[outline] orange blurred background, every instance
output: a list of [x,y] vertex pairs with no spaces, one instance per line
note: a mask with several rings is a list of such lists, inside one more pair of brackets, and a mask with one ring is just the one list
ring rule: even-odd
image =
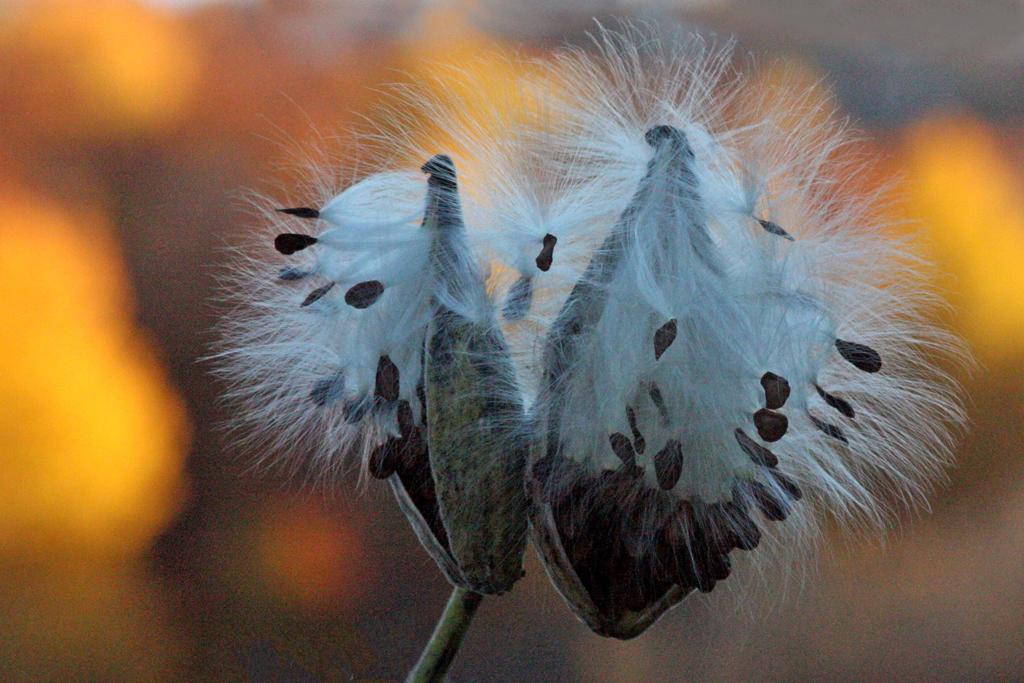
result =
[[[249,470],[254,453],[238,452],[216,426],[228,417],[201,358],[214,340],[216,278],[230,245],[252,227],[237,197],[246,188],[285,196],[294,177],[287,164],[324,146],[343,148],[348,128],[373,107],[375,85],[429,75],[446,64],[470,68],[499,88],[509,66],[499,55],[542,53],[564,40],[584,44],[591,14],[624,13],[738,36],[741,48],[779,59],[788,70],[833,86],[843,108],[865,132],[855,151],[877,161],[873,175],[850,180],[850,191],[895,183],[894,220],[913,220],[921,250],[937,263],[935,284],[952,305],[941,321],[966,338],[980,363],[972,373],[951,367],[966,388],[972,424],[949,482],[938,490],[931,513],[907,519],[887,542],[841,539],[782,594],[752,606],[727,590],[686,602],[635,642],[612,642],[593,635],[564,608],[531,555],[527,578],[510,596],[487,601],[455,669],[453,679],[498,681],[861,680],[1008,680],[1024,678],[1024,187],[1024,12],[1018,2],[979,8],[965,31],[948,3],[904,2],[899,17],[869,2],[861,12],[795,2],[551,3],[283,0],[252,1],[39,0],[0,5],[0,668],[2,680],[399,680],[414,660],[444,602],[447,586],[384,490],[304,490],[297,479]],[[775,66],[755,76],[773,80]]]

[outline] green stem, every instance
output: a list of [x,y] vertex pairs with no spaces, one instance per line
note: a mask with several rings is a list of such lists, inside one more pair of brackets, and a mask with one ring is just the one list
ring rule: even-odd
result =
[[406,683],[440,683],[445,680],[446,673],[455,657],[483,596],[461,588],[455,587],[429,641],[423,651],[419,660],[406,679]]

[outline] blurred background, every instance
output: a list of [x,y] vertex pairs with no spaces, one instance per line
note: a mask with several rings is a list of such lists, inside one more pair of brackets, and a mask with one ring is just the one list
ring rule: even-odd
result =
[[230,245],[252,228],[238,196],[246,188],[286,197],[292,177],[289,164],[315,148],[344,146],[348,128],[373,107],[375,85],[426,75],[440,64],[470,65],[499,88],[507,69],[498,54],[541,54],[562,42],[584,43],[594,17],[640,17],[738,38],[741,51],[776,58],[754,76],[771,82],[783,68],[834,94],[863,133],[854,152],[875,158],[876,172],[849,180],[850,191],[896,183],[892,217],[920,222],[920,249],[937,263],[936,285],[952,304],[941,320],[967,339],[980,364],[971,374],[951,367],[966,388],[972,427],[930,513],[908,517],[886,542],[839,538],[784,591],[751,605],[727,590],[685,602],[637,640],[621,644],[593,636],[560,602],[531,553],[526,578],[510,596],[486,601],[452,674],[459,681],[1021,680],[1024,676],[1024,5],[1018,1],[600,0],[595,2],[355,0],[9,0],[0,4],[0,677],[4,680],[177,681],[398,681],[414,661],[447,597],[448,587],[383,488],[304,489],[300,480],[249,469],[254,453],[239,452],[216,428],[227,415],[201,358],[214,340],[216,277]]

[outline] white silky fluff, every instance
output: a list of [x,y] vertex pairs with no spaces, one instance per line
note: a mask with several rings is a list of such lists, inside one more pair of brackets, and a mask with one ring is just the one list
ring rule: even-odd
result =
[[[399,432],[394,400],[383,409],[365,410],[346,415],[346,408],[373,400],[378,359],[386,354],[399,369],[399,400],[408,400],[416,423],[423,423],[425,408],[416,390],[421,380],[423,345],[434,299],[474,320],[489,316],[490,301],[472,300],[451,289],[459,278],[431,272],[429,256],[432,233],[421,226],[427,195],[426,176],[413,166],[409,172],[387,171],[368,175],[336,195],[319,183],[310,183],[314,196],[304,198],[306,204],[319,208],[319,218],[313,221],[280,214],[268,200],[256,200],[256,210],[267,225],[249,245],[237,249],[225,283],[226,297],[234,306],[221,325],[221,350],[212,358],[229,384],[227,399],[238,407],[232,430],[262,463],[291,462],[286,455],[309,452],[316,462],[312,471],[331,474],[353,463],[364,463],[373,447]],[[359,282],[380,281],[385,289],[377,302],[365,309],[346,304],[345,292]],[[283,233],[311,234],[318,243],[287,256],[274,252],[274,237]],[[325,295],[309,305],[301,305],[312,289],[335,283]],[[281,279],[286,271],[303,275],[298,280]],[[312,399],[320,390],[320,402]]]
[[[685,465],[672,495],[703,504],[729,501],[735,483],[755,480],[781,497],[786,492],[739,448],[734,431],[740,427],[757,441],[752,416],[766,401],[759,379],[768,371],[789,379],[793,392],[781,411],[789,418],[788,433],[770,447],[780,460],[778,468],[804,491],[782,533],[810,538],[823,512],[854,525],[885,526],[896,506],[918,507],[952,460],[953,434],[965,421],[955,382],[934,364],[937,357],[956,362],[966,357],[959,339],[929,323],[929,316],[942,303],[926,286],[926,266],[879,214],[880,197],[844,193],[840,179],[856,174],[858,162],[840,161],[850,137],[815,94],[784,83],[759,93],[732,64],[731,46],[712,47],[697,38],[627,26],[621,31],[600,29],[593,50],[569,49],[558,52],[532,86],[545,103],[534,130],[516,134],[545,173],[495,173],[516,186],[499,190],[488,224],[501,231],[503,215],[518,225],[524,212],[538,212],[558,239],[552,270],[538,275],[515,249],[505,254],[505,263],[534,280],[535,305],[526,319],[506,325],[525,387],[541,386],[544,340],[572,287],[583,274],[593,252],[563,246],[601,244],[630,203],[655,153],[644,134],[654,126],[669,125],[685,133],[693,154],[693,182],[674,181],[667,167],[651,169],[652,192],[627,230],[633,242],[607,289],[608,301],[594,338],[567,373],[560,438],[563,454],[595,473],[621,466],[609,443],[610,433],[631,434],[625,407],[634,407],[647,450],[636,457],[649,487],[658,489],[652,458],[671,437],[681,441]],[[857,369],[836,351],[836,338],[866,345],[881,353],[883,368],[874,374]],[[678,320],[678,337],[658,361],[651,350],[656,329],[670,319]],[[823,401],[814,384],[852,404],[856,418],[849,419]],[[660,387],[670,415],[667,426],[644,393],[653,381]],[[811,416],[840,428],[848,443],[826,434],[811,421]],[[762,229],[757,219],[772,221],[796,239],[791,241]],[[537,415],[547,413],[542,390],[531,407]],[[695,192],[695,202],[670,199],[686,189]],[[523,198],[549,197],[541,210]]]
[[[965,420],[953,381],[932,363],[935,356],[962,357],[959,340],[928,323],[929,312],[942,303],[925,287],[925,265],[878,215],[876,196],[850,196],[837,180],[857,169],[836,159],[848,136],[841,124],[822,122],[821,103],[809,93],[782,85],[772,92],[756,92],[733,66],[729,46],[711,47],[694,38],[626,26],[622,31],[599,30],[594,50],[566,49],[530,66],[502,99],[483,101],[444,87],[399,89],[367,140],[381,147],[390,167],[414,169],[434,153],[449,153],[455,161],[471,252],[494,298],[472,303],[466,313],[478,319],[501,318],[502,303],[519,280],[529,279],[534,297],[524,318],[502,322],[526,404],[536,414],[544,413],[543,350],[554,320],[595,253],[634,196],[653,155],[644,133],[656,125],[672,126],[685,134],[694,155],[694,202],[662,201],[680,189],[666,169],[653,169],[651,181],[660,188],[628,227],[634,244],[608,287],[609,300],[592,343],[568,372],[563,453],[594,473],[619,467],[608,434],[631,434],[625,406],[634,406],[647,451],[636,458],[650,487],[657,487],[652,457],[671,437],[682,441],[685,465],[671,495],[706,503],[725,501],[737,480],[752,480],[777,488],[736,444],[737,427],[758,439],[750,418],[765,402],[759,379],[768,370],[789,379],[788,433],[771,447],[785,472],[806,494],[785,525],[788,533],[809,535],[823,512],[846,521],[884,525],[894,504],[918,505],[952,459],[953,430]],[[344,401],[372,393],[378,356],[387,353],[399,368],[402,398],[409,401],[419,421],[423,409],[415,393],[431,297],[448,274],[429,273],[429,236],[420,228],[427,183],[412,171],[374,173],[339,194],[304,198],[322,212],[316,224],[260,209],[268,224],[259,251],[240,249],[228,285],[235,309],[225,322],[220,370],[230,383],[230,397],[242,404],[237,426],[268,459],[303,447],[328,471],[365,458],[387,433],[397,434],[394,416],[371,414],[352,425],[343,416]],[[833,346],[837,338],[869,345],[884,359],[881,372],[865,373],[844,360]],[[361,311],[342,302],[346,288],[368,279],[387,285],[379,303]],[[316,234],[319,244],[286,258],[267,247],[281,231]],[[345,377],[343,392],[322,409],[309,399],[318,382],[339,373]],[[655,330],[671,318],[678,321],[678,337],[658,361],[650,350]],[[823,403],[814,383],[854,405],[852,421]],[[552,267],[543,272],[535,262],[546,235],[557,237]],[[669,414],[667,424],[643,394],[653,381],[660,387]],[[821,432],[808,414],[841,427],[848,445]],[[313,271],[298,284],[276,280],[282,266]],[[300,308],[311,287],[338,282],[324,298]],[[757,218],[782,226],[795,241],[764,231]],[[681,217],[673,233],[651,228],[667,221],[664,210]],[[443,78],[473,80],[453,72]]]

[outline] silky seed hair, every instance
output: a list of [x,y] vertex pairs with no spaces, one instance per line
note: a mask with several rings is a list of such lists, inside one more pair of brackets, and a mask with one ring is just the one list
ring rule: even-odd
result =
[[[926,322],[939,302],[923,283],[926,266],[878,215],[878,197],[844,193],[842,179],[859,170],[838,161],[849,137],[812,92],[788,86],[754,86],[735,68],[729,45],[713,46],[684,35],[628,26],[597,32],[593,49],[565,49],[546,60],[515,65],[524,76],[498,95],[455,70],[443,72],[432,82],[394,87],[361,142],[373,150],[383,172],[364,174],[342,192],[322,181],[300,203],[260,203],[266,225],[261,250],[240,250],[228,280],[235,311],[224,322],[224,346],[217,359],[237,403],[240,438],[272,459],[294,451],[312,452],[321,472],[353,464],[384,479],[396,463],[380,461],[389,438],[419,443],[423,424],[422,357],[426,329],[437,300],[484,326],[500,324],[516,365],[515,381],[500,386],[511,403],[525,402],[532,418],[492,432],[536,441],[530,479],[536,506],[554,507],[561,541],[600,533],[648,573],[627,576],[600,563],[620,552],[576,552],[574,570],[615,601],[640,604],[669,584],[708,591],[730,573],[729,552],[764,545],[782,552],[812,538],[826,514],[852,524],[886,525],[896,506],[918,506],[951,459],[954,428],[964,420],[955,385],[930,360],[937,355],[962,356],[958,340]],[[422,226],[436,154],[452,166],[467,233],[455,259],[439,269],[430,256],[431,235]],[[614,597],[614,581],[630,582],[629,595]]]
[[[885,528],[900,507],[919,507],[952,459],[954,436],[964,418],[955,383],[934,361],[964,359],[962,343],[928,321],[941,302],[926,286],[927,266],[880,216],[880,196],[844,192],[843,182],[863,169],[842,160],[851,136],[816,92],[785,84],[755,87],[735,65],[731,44],[714,46],[694,37],[626,26],[596,33],[593,47],[558,51],[532,86],[544,98],[547,115],[533,133],[532,156],[557,171],[558,184],[518,194],[555,197],[563,207],[576,204],[564,194],[585,193],[588,214],[570,223],[582,242],[601,245],[584,257],[556,252],[550,270],[533,278],[533,288],[548,287],[558,305],[530,307],[505,324],[538,330],[539,339],[511,333],[521,374],[538,387],[531,406],[543,444],[532,467],[544,505],[552,505],[563,538],[615,523],[634,558],[665,565],[654,549],[665,534],[680,535],[693,561],[674,578],[706,591],[727,575],[730,549],[753,550],[763,533],[777,536],[772,549],[787,552],[813,538],[826,515],[856,528]],[[534,174],[517,179],[522,184],[543,183],[552,175]],[[520,296],[515,282],[503,294],[509,302]],[[494,208],[496,215],[519,213],[515,206]]]
[[[310,455],[313,476],[357,467],[361,474],[384,480],[396,471],[394,459],[408,460],[402,478],[421,479],[427,439],[423,374],[425,336],[433,313],[446,308],[476,325],[482,338],[490,327],[500,337],[501,300],[493,299],[492,265],[497,254],[508,255],[510,245],[533,240],[534,222],[526,218],[494,225],[491,204],[497,191],[514,187],[503,174],[525,159],[515,123],[531,112],[530,97],[514,82],[487,100],[470,96],[484,90],[465,70],[437,66],[433,77],[380,87],[381,101],[360,130],[350,131],[356,149],[328,162],[323,150],[304,151],[307,179],[288,195],[299,199],[284,204],[279,197],[254,196],[250,205],[264,228],[234,251],[224,290],[232,309],[222,322],[221,349],[214,359],[228,386],[227,399],[236,406],[232,435],[267,464],[302,462],[289,455]],[[497,467],[532,434],[521,413],[497,409],[489,429],[468,421],[461,435],[447,437],[490,446]],[[452,190],[434,210],[453,213],[459,230],[445,229],[447,247],[440,250],[430,228],[430,184],[450,184]],[[488,387],[466,387],[465,392],[498,395],[487,400],[506,405],[522,405],[522,394],[514,379],[498,374]],[[499,367],[506,362],[507,349],[480,344],[474,354],[503,356],[477,359],[479,367]],[[545,236],[536,239],[542,250]]]
[[[402,428],[424,424],[423,361],[425,334],[433,311],[442,306],[474,322],[493,320],[493,302],[487,297],[479,264],[461,234],[451,235],[444,259],[434,257],[432,227],[423,225],[431,197],[430,184],[447,183],[448,159],[438,155],[416,170],[370,173],[339,192],[310,193],[306,206],[285,207],[260,199],[256,210],[265,223],[257,243],[236,249],[225,292],[235,307],[222,324],[222,349],[214,358],[219,372],[229,383],[227,398],[238,406],[233,433],[268,460],[288,462],[287,454],[311,453],[316,473],[331,473],[357,462],[365,474],[377,447],[389,439],[409,437]],[[434,212],[456,209],[444,198]]]

